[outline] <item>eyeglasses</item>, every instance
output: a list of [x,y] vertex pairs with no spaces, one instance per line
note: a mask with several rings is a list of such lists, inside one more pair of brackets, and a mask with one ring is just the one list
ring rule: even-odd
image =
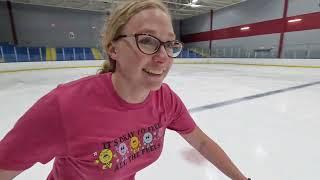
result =
[[155,54],[160,48],[163,45],[165,49],[168,56],[174,58],[178,56],[182,50],[183,46],[182,42],[178,41],[179,40],[168,41],[164,42],[153,36],[148,34],[134,34],[132,35],[121,35],[114,39],[114,41],[116,41],[122,38],[129,37],[134,37],[138,48],[142,53],[149,55]]

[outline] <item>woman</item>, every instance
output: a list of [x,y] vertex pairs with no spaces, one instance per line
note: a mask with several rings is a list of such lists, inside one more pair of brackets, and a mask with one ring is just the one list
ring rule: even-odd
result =
[[164,133],[166,128],[177,131],[181,136],[225,174],[234,180],[243,180],[247,179],[235,166],[221,148],[198,128],[180,99],[163,81],[170,69],[174,57],[178,56],[182,48],[182,43],[176,40],[168,10],[159,0],[132,0],[118,7],[113,13],[109,19],[103,39],[105,49],[108,56],[109,62],[104,64],[99,74],[61,85],[43,97],[24,114],[14,127],[0,143],[0,179],[11,179],[37,162],[46,163],[55,158],[53,169],[47,178],[51,180],[74,180],[85,179],[134,180],[136,172],[151,164],[159,157],[162,150]]

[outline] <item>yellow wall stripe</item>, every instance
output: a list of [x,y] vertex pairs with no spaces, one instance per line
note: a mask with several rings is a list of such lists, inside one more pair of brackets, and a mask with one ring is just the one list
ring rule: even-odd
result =
[[51,56],[51,52],[50,48],[46,48],[46,61],[51,61],[52,60]]
[[102,59],[102,57],[100,51],[96,48],[91,48],[91,51],[95,59],[98,60]]
[[56,61],[57,57],[56,53],[56,49],[54,48],[46,48],[46,61]]
[[56,52],[56,48],[51,48],[51,55],[52,61],[56,61],[57,57]]

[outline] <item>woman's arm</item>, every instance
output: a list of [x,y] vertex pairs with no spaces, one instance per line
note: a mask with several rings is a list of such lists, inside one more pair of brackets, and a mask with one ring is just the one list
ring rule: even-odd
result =
[[0,169],[0,179],[3,180],[11,180],[22,172],[24,171],[12,171],[4,170]]
[[233,180],[248,180],[233,163],[226,153],[220,148],[218,144],[217,144],[203,132],[200,128],[196,127],[191,133],[187,134],[181,134],[182,137],[192,146],[196,149],[208,160],[218,168],[222,172]]

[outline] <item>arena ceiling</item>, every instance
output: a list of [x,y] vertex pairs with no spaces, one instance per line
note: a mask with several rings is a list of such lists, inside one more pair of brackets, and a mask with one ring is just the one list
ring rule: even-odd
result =
[[[216,11],[226,7],[235,5],[242,2],[247,1],[245,0],[187,0],[163,0],[168,6],[171,12],[174,19],[184,19],[201,14],[205,13],[210,12],[210,10]],[[55,7],[62,8],[66,8],[84,10],[99,12],[107,13],[117,4],[125,0],[8,0],[14,3],[30,4],[35,5]],[[0,0],[5,1],[7,0]]]

